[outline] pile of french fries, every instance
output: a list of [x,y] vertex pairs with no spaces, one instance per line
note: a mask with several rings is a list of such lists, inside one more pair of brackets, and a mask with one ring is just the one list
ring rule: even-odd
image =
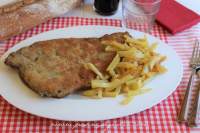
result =
[[116,52],[116,54],[112,61],[106,69],[107,73],[101,73],[94,64],[90,63],[85,64],[86,68],[91,70],[97,75],[96,79],[91,81],[91,89],[84,91],[82,95],[92,98],[98,98],[100,99],[104,97],[115,97],[121,94],[125,94],[125,99],[120,103],[124,105],[127,104],[132,100],[134,96],[142,94],[147,92],[151,90],[151,89],[143,87],[147,82],[154,77],[159,74],[165,73],[168,70],[160,64],[166,59],[166,56],[161,55],[155,52],[157,46],[157,42],[150,45],[148,43],[147,37],[145,36],[142,38],[136,39],[128,35],[124,35],[125,42],[122,44],[118,42],[114,41],[102,41],[102,44],[106,46],[104,51],[112,51]]

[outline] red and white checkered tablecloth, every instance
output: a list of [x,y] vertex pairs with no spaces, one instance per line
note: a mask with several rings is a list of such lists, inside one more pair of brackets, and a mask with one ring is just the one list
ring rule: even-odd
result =
[[[174,36],[171,35],[161,27],[158,24],[153,27],[152,35],[153,35],[168,43],[169,45],[173,47],[181,58],[184,65],[184,75],[180,84],[174,93],[157,105],[153,107],[142,112],[121,118],[109,120],[92,122],[77,122],[61,121],[53,120],[45,118],[38,117],[24,112],[18,109],[11,105],[5,100],[0,96],[0,132],[6,133],[21,132],[50,132],[55,131],[78,132],[113,132],[111,133],[120,132],[188,132],[193,131],[200,132],[200,128],[196,128],[192,129],[188,128],[185,124],[178,124],[176,121],[178,112],[180,108],[180,103],[183,98],[189,77],[190,71],[188,64],[193,46],[193,42],[195,38],[200,38],[200,26],[195,26],[185,31]],[[68,18],[56,18],[47,22],[11,39],[4,43],[0,44],[0,55],[1,55],[16,43],[34,35],[43,32],[54,29],[72,26],[83,25],[98,25],[117,26],[121,26],[121,20],[110,19],[70,17]],[[200,126],[200,122],[198,125]]]

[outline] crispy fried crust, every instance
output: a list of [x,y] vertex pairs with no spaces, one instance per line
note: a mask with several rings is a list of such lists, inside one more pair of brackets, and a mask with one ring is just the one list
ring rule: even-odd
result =
[[100,38],[77,38],[59,39],[39,42],[35,43],[28,47],[23,48],[17,51],[12,53],[6,58],[5,63],[6,64],[17,70],[21,78],[27,86],[42,96],[55,97],[63,97],[79,89],[84,88],[89,86],[90,80],[96,76],[89,70],[85,69],[83,64],[86,63],[91,62],[96,65],[98,69],[102,72],[104,72],[106,68],[112,60],[114,56],[114,53],[109,53],[104,51],[104,47],[101,43],[102,40],[115,40],[119,42],[123,42],[123,35],[129,33],[115,33],[110,35],[106,35]]

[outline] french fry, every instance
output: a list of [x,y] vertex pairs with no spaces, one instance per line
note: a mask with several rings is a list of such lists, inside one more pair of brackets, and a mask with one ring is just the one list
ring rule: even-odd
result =
[[95,79],[97,80],[92,80],[91,83],[91,87],[94,88],[110,88],[110,83],[108,81],[104,80],[99,80]]
[[[158,72],[160,74],[165,73],[167,70],[165,67],[160,65],[161,64],[156,64],[154,68],[156,71],[154,72]],[[153,71],[154,71],[154,70],[153,69]]]
[[122,87],[120,86],[116,88],[115,93],[116,91],[116,96],[118,96],[120,94],[121,90]]
[[148,92],[152,89],[144,89],[144,85],[155,77],[159,74],[165,73],[168,70],[160,64],[165,60],[166,60],[166,56],[163,56],[155,52],[155,50],[158,45],[157,43],[153,43],[149,47],[146,34],[143,38],[136,39],[131,37],[132,36],[124,35],[125,43],[121,43],[114,41],[102,41],[102,44],[106,45],[105,51],[110,52],[116,52],[115,56],[106,69],[106,73],[102,73],[96,68],[94,64],[90,63],[86,63],[86,67],[92,71],[97,75],[95,79],[91,80],[91,89],[83,92],[83,95],[91,98],[100,99],[104,97],[115,97],[121,94],[125,94],[125,98],[121,102],[122,105],[125,105],[131,102],[135,96],[143,94]]
[[111,47],[121,50],[127,50],[130,48],[126,45],[122,44],[115,41],[102,41],[102,44],[109,46],[113,46]]
[[114,70],[117,65],[120,61],[120,58],[118,54],[116,54],[116,55],[112,61],[109,65],[106,70],[112,75],[114,76],[115,74]]
[[100,77],[101,79],[105,79],[103,75],[96,67],[94,67],[96,66],[91,63],[87,63],[87,65],[86,63],[87,67]]
[[128,96],[124,98],[125,99],[121,101],[122,106],[123,105],[126,105],[131,102],[134,96]]
[[97,91],[97,96],[98,98],[102,98],[103,96],[103,89],[102,88],[98,88]]
[[135,59],[136,58],[140,58],[138,59],[144,58],[144,56],[143,52],[138,50],[134,48],[132,48],[126,51],[118,51],[119,56],[122,57]]
[[157,48],[158,44],[157,43],[154,43],[149,47],[149,51],[153,51]]
[[154,56],[149,63],[149,69],[152,70],[153,68],[163,57],[159,55],[160,56]]
[[111,46],[106,46],[105,51],[109,51],[107,52],[113,51],[111,52],[116,51],[120,50]]
[[116,92],[104,92],[103,95],[103,97],[116,97],[117,96]]
[[137,67],[136,64],[135,64],[128,62],[121,62],[119,63],[118,63],[117,67],[124,68],[133,68]]
[[126,75],[128,76],[125,76],[120,79],[115,79],[111,82],[105,82],[105,80],[92,80],[91,82],[92,88],[112,88],[110,89],[115,88],[116,88],[121,85],[130,80],[134,78],[130,75]]
[[130,86],[130,90],[137,90],[141,88],[142,88],[143,84],[142,85],[142,80],[140,79],[136,80],[132,82],[130,82],[126,83]]
[[150,89],[142,89],[144,88],[141,89],[132,91],[132,90],[129,91],[127,96],[129,97],[130,96],[134,96],[143,94],[148,92],[152,90]]
[[132,38],[129,36],[126,35],[124,36],[127,42],[132,46],[136,45],[141,46],[144,48],[146,48],[148,45],[147,39],[145,35],[144,38],[136,39]]
[[125,86],[122,86],[122,92],[127,93],[129,91],[129,87],[127,85],[123,85]]
[[96,96],[96,90],[87,90],[82,93],[84,96],[93,97],[91,96]]

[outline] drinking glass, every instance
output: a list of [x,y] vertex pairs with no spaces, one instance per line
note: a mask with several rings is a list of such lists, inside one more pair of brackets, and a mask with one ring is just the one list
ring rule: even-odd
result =
[[123,0],[122,5],[122,11],[123,19],[122,23],[123,27],[129,28],[145,32],[149,33],[151,30],[155,22],[155,18],[157,13],[158,13],[160,6],[160,4],[161,0]]

